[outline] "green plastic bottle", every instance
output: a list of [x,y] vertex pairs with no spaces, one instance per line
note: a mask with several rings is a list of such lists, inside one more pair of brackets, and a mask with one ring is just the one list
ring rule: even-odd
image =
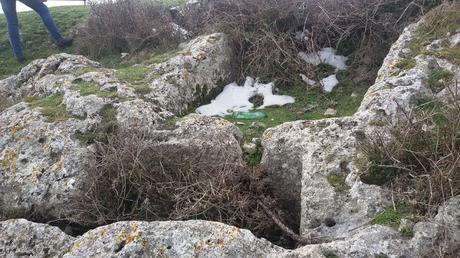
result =
[[233,118],[238,119],[253,120],[258,119],[262,119],[267,117],[267,115],[265,113],[261,112],[234,112],[232,115]]

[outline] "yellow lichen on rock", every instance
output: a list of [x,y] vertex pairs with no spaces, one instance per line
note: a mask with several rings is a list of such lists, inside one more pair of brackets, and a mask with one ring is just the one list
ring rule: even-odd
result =
[[16,166],[18,155],[15,150],[9,150],[7,151],[6,151],[2,158],[0,160],[0,165],[5,169],[10,170],[12,174],[15,174],[16,172]]

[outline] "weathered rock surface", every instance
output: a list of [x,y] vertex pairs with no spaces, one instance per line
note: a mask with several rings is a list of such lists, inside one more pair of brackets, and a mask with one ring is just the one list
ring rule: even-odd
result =
[[249,231],[215,222],[199,221],[187,221],[183,222],[121,222],[98,228],[88,232],[76,240],[65,257],[263,257],[270,253],[283,250],[262,239],[258,239]]
[[406,257],[410,258],[423,257],[437,257],[436,252],[442,251],[446,255],[451,255],[448,257],[456,257],[460,250],[460,197],[455,197],[448,201],[440,207],[437,216],[431,221],[417,223],[414,227],[414,236],[411,238],[403,237],[396,230],[383,226],[377,225],[373,225],[355,230],[349,237],[327,243],[307,246],[291,251],[287,251],[282,254],[277,254],[273,257],[311,257],[311,254],[315,253],[346,258],[385,257]]
[[266,240],[256,238],[250,231],[215,222],[201,221],[165,222],[120,222],[92,230],[77,238],[68,236],[57,228],[49,225],[35,223],[24,220],[9,220],[0,223],[0,257],[7,257],[143,257],[265,257],[269,254],[284,251],[279,247],[275,246]]
[[22,256],[37,257],[266,257],[319,258],[335,256],[347,258],[359,258],[384,256],[389,257],[434,257],[439,250],[454,257],[460,250],[460,196],[448,201],[440,207],[437,216],[431,221],[417,223],[414,227],[414,236],[410,238],[401,235],[393,229],[378,225],[374,225],[357,229],[347,238],[320,244],[306,246],[295,250],[288,250],[275,246],[264,239],[258,239],[250,231],[214,222],[201,221],[163,222],[119,222],[92,230],[77,238],[67,236],[57,228],[47,225],[35,223],[24,220],[8,220],[0,223],[0,256],[5,257],[18,257]]
[[396,121],[413,107],[414,100],[419,97],[436,97],[427,82],[430,75],[442,68],[457,74],[460,67],[435,57],[422,55],[415,57],[416,65],[408,70],[400,70],[394,65],[403,60],[408,52],[408,45],[413,38],[418,25],[414,24],[408,27],[392,47],[374,85],[370,87],[356,114],[350,117],[328,119],[317,121],[302,121],[287,123],[266,131],[262,139],[264,150],[262,164],[267,172],[269,182],[278,198],[290,201],[289,210],[295,212],[300,211],[297,216],[300,221],[300,233],[308,237],[331,238],[350,237],[356,229],[366,225],[381,211],[388,205],[388,196],[383,188],[362,183],[359,177],[362,154],[358,147],[360,141],[378,131],[382,131],[385,124]]
[[[215,162],[226,161],[241,164],[242,160],[240,146],[241,134],[235,126],[223,120],[192,115],[179,121],[174,129],[164,129],[164,124],[169,124],[175,115],[168,110],[179,113],[207,96],[218,87],[218,81],[227,79],[229,75],[230,55],[227,38],[220,33],[196,39],[182,47],[182,52],[164,63],[152,65],[152,73],[156,73],[158,69],[163,69],[164,74],[160,78],[148,77],[153,91],[147,95],[139,93],[130,83],[117,79],[117,71],[101,68],[99,64],[80,56],[61,54],[35,61],[28,65],[17,75],[0,81],[0,94],[19,103],[6,109],[0,113],[0,207],[16,217],[31,213],[47,218],[62,218],[72,214],[69,202],[73,196],[81,194],[92,149],[90,145],[101,136],[110,134],[114,126],[147,132],[158,143],[158,147],[167,150],[171,148],[181,149],[195,155],[202,153],[201,159],[211,159]],[[172,76],[178,76],[178,85],[172,85],[165,82]],[[208,85],[197,94],[197,85]]]
[[186,44],[181,44],[176,56],[165,62],[150,66],[153,70],[150,76],[157,77],[149,86],[152,90],[151,93],[146,95],[146,98],[155,102],[169,111],[177,115],[184,115],[199,103],[209,99],[212,95],[216,95],[221,92],[224,86],[233,79],[232,76],[233,53],[228,38],[225,34],[218,33],[199,37]]
[[69,249],[75,239],[72,237],[67,235],[58,228],[44,224],[35,223],[20,219],[7,220],[9,221],[0,222],[0,256],[12,258],[21,257],[62,257]]

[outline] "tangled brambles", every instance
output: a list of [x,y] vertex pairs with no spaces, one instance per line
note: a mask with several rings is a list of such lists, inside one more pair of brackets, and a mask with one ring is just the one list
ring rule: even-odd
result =
[[162,148],[150,140],[148,136],[126,131],[117,131],[107,144],[100,144],[94,156],[85,187],[87,191],[84,198],[76,200],[77,215],[69,220],[84,226],[94,226],[108,224],[116,221],[135,220],[151,221],[164,220],[179,220],[198,219],[216,221],[249,229],[255,234],[266,237],[281,244],[280,239],[281,235],[277,230],[272,221],[263,210],[259,203],[261,201],[270,207],[274,204],[261,183],[257,170],[251,169],[241,164],[235,164],[203,159],[199,150],[192,153],[188,150],[177,148]]

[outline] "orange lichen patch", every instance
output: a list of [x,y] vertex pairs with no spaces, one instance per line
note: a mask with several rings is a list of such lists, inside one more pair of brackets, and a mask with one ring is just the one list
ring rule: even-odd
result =
[[14,174],[16,171],[16,165],[18,157],[18,155],[15,151],[11,150],[7,151],[6,151],[1,160],[0,158],[0,164],[3,168],[8,169]]
[[16,133],[20,131],[24,128],[21,124],[18,123],[10,129],[10,131],[12,135],[12,137],[15,137]]

